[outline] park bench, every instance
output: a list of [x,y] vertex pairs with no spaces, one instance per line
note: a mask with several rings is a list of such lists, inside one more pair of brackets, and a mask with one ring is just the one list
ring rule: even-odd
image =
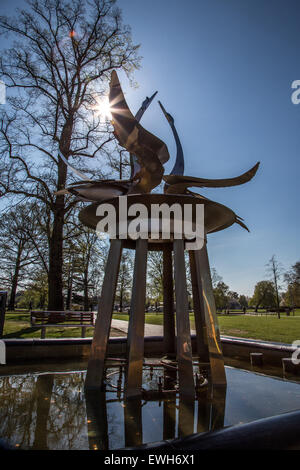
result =
[[41,337],[43,340],[46,336],[46,328],[51,327],[81,327],[81,337],[84,338],[86,333],[86,328],[95,326],[94,312],[80,311],[31,311],[31,326],[33,327],[37,326],[41,327]]

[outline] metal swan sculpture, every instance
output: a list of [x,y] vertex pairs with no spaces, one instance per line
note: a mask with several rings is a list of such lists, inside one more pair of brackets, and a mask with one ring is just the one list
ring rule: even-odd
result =
[[[157,92],[150,97],[145,99],[134,117],[127,104],[116,72],[112,71],[111,76],[109,98],[112,117],[112,124],[114,128],[114,134],[120,145],[130,153],[131,173],[130,179],[124,180],[117,180],[113,179],[75,182],[67,188],[57,192],[56,194],[71,194],[76,195],[78,199],[85,201],[100,202],[122,195],[139,194],[149,193],[164,180],[165,184],[164,189],[165,194],[191,195],[199,199],[209,201],[209,199],[197,193],[190,191],[189,188],[196,187],[219,188],[240,185],[249,181],[255,176],[260,163],[258,162],[249,170],[237,177],[221,179],[214,179],[200,178],[184,175],[184,156],[182,146],[175,125],[174,119],[165,109],[159,100],[159,104],[172,130],[176,144],[177,152],[174,166],[170,174],[164,176],[164,165],[169,159],[169,153],[166,144],[160,139],[142,127],[139,121],[155,97]],[[247,230],[248,229],[240,217],[230,210],[232,214],[232,219],[230,225],[235,222]]]

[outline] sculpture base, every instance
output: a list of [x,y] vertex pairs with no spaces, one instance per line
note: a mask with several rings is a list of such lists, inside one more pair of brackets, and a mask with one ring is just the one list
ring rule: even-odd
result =
[[[163,249],[164,337],[164,347],[166,355],[176,355],[176,374],[178,382],[178,391],[181,397],[189,397],[194,399],[196,391],[195,373],[193,367],[188,300],[184,246],[184,240],[174,240],[173,243],[163,244]],[[206,246],[199,251],[189,251],[197,345],[198,361],[209,364],[212,385],[226,385],[225,371],[218,327]],[[144,354],[144,335],[145,311],[147,254],[149,245],[147,240],[139,239],[135,243],[135,260],[127,345],[127,357],[125,365],[125,380],[124,391],[126,399],[141,396]],[[107,347],[110,330],[115,294],[122,250],[124,246],[124,241],[118,239],[112,240],[105,273],[98,313],[94,334],[85,385],[86,390],[99,390],[103,385]],[[174,309],[174,290],[175,294],[176,316]],[[175,322],[177,332],[175,336]]]

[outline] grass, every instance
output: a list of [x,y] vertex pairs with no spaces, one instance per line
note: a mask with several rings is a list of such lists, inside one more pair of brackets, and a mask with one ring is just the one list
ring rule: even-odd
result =
[[[300,339],[300,309],[298,309],[295,316],[287,317],[284,313],[279,320],[276,316],[225,315],[218,315],[218,319],[222,335],[234,336],[257,339],[280,342],[291,343],[295,340]],[[18,312],[6,314],[4,330],[4,338],[40,338],[41,331],[40,327],[31,328],[30,321],[30,314]],[[58,338],[81,337],[81,327],[67,328],[63,328],[63,324],[59,327],[46,329],[46,338]],[[158,325],[162,325],[163,319],[162,313],[154,314],[150,313],[146,314],[146,323]],[[112,318],[128,321],[129,316],[125,314],[114,314]],[[112,336],[124,336],[123,332],[114,329],[110,332]],[[87,338],[93,336],[94,328],[87,328],[86,334]],[[190,318],[191,328],[195,329],[194,317],[191,313]]]
[[275,316],[237,316],[237,317],[229,315],[227,316],[218,316],[221,333],[225,335],[234,336],[257,339],[279,342],[290,343],[300,338],[300,315],[287,317],[282,315],[280,319]]
[[[41,327],[31,327],[30,322],[30,313],[22,313],[18,312],[16,313],[6,313],[3,338],[19,338],[23,339],[30,338],[41,338]],[[62,326],[53,328],[46,328],[46,338],[74,338],[81,337],[81,327],[74,327],[63,328],[63,324]],[[95,329],[89,326],[86,330],[86,337],[92,337]],[[124,336],[124,333],[112,328],[111,332],[111,336]]]
[[[279,320],[275,315],[270,316],[230,315],[218,315],[218,319],[222,336],[223,335],[233,336],[279,342],[290,343],[300,338],[300,309],[297,309],[295,316],[288,317],[284,314],[281,314],[281,318]],[[160,325],[162,325],[163,317],[161,313],[157,314],[146,314],[146,323]],[[114,314],[112,318],[128,320],[128,315],[118,314]],[[194,315],[190,314],[191,329],[195,329]]]

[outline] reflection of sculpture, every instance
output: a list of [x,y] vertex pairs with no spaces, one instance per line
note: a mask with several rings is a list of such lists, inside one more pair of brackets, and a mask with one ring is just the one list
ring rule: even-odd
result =
[[[124,438],[124,448],[138,447],[147,442],[147,432],[149,427],[157,426],[156,434],[152,433],[156,442],[160,439],[167,440],[172,444],[172,439],[189,436],[195,432],[202,433],[224,428],[226,388],[214,388],[208,385],[198,388],[196,401],[178,398],[176,393],[172,393],[173,386],[176,381],[175,373],[170,368],[157,365],[154,369],[154,380],[161,377],[161,396],[153,392],[143,393],[143,397],[123,401],[117,397],[119,388],[115,386],[117,370],[110,367],[106,384],[106,392],[88,391],[85,394],[88,427],[89,445],[90,449],[107,450],[112,448],[112,428],[117,426],[120,437]],[[114,423],[112,410],[107,407],[114,404],[115,415],[119,416],[121,421]],[[150,367],[146,365],[143,378],[147,381],[147,373]],[[123,420],[120,411],[123,407]]]
[[[164,176],[164,165],[169,159],[168,149],[162,141],[143,128],[139,122],[143,113],[155,96],[145,100],[136,116],[132,114],[125,100],[116,72],[112,72],[109,96],[115,136],[119,142],[131,155],[132,170],[130,179],[121,181],[114,180],[83,182],[76,183],[62,191],[73,194],[85,201],[94,202],[80,212],[79,218],[87,226],[95,228],[100,217],[95,214],[100,202],[109,202],[118,210],[118,195],[128,195],[127,201],[128,207],[136,203],[142,203],[148,207],[154,203],[181,204],[204,205],[204,213],[205,235],[222,230],[236,223],[247,229],[243,222],[232,210],[201,195],[190,191],[189,187],[224,187],[242,184],[250,180],[256,173],[259,163],[245,173],[235,178],[215,180],[184,176],[184,160],[182,147],[172,117],[160,103],[161,108],[172,129],[177,147],[176,162],[170,175]],[[169,239],[140,239],[136,241],[119,239],[112,240],[105,274],[86,381],[86,389],[100,388],[103,380],[114,298],[121,255],[123,247],[135,248],[136,253],[128,335],[125,392],[127,398],[141,394],[144,347],[144,333],[147,253],[149,249],[162,251],[164,262],[164,336],[165,352],[169,354],[176,352],[178,369],[179,391],[182,396],[195,397],[194,373],[193,368],[184,256],[185,240],[178,240],[172,232]],[[197,352],[200,362],[210,362],[211,381],[215,385],[225,385],[226,381],[210,273],[206,245],[200,250],[190,251],[190,262],[193,291],[193,299],[196,331],[197,335]],[[172,271],[173,259],[175,284],[177,337],[175,342],[175,324],[173,304],[173,280]],[[164,194],[149,194],[161,182],[163,178],[165,182]]]

